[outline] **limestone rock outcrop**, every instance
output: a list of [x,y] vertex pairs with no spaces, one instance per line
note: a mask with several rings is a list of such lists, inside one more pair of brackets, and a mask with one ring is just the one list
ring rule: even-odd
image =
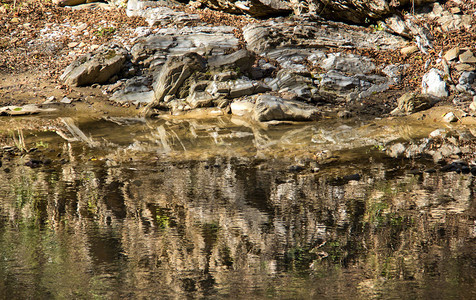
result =
[[90,85],[96,83],[106,83],[110,78],[119,73],[126,60],[127,51],[119,46],[106,47],[102,47],[95,52],[82,56],[75,60],[72,64],[68,66],[60,77],[60,80],[64,81],[67,85],[74,86],[81,86]]

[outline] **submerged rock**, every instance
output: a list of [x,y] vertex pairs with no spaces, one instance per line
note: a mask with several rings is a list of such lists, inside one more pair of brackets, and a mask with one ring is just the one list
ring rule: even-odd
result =
[[282,121],[308,121],[317,119],[319,113],[318,109],[311,105],[296,101],[285,100],[276,96],[266,95],[261,95],[256,98],[255,105],[253,109],[253,118],[262,122],[275,120]]

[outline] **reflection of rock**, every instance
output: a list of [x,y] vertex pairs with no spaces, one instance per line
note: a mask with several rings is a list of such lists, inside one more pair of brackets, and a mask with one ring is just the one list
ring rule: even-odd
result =
[[95,83],[105,83],[120,71],[126,59],[126,55],[127,53],[125,49],[118,47],[103,47],[94,53],[83,56],[79,58],[65,69],[64,73],[60,76],[60,80],[64,81],[67,84],[73,86],[80,86],[89,85]]

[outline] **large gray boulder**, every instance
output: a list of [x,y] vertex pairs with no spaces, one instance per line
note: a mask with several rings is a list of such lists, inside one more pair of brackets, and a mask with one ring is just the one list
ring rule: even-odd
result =
[[268,82],[268,84],[272,89],[273,91],[280,92],[285,92],[292,93],[296,95],[296,97],[302,98],[306,100],[311,100],[317,89],[313,84],[312,79],[308,77],[302,76],[288,69],[283,69],[279,71],[274,79]]
[[109,47],[105,46],[100,48],[95,52],[80,57],[67,67],[60,77],[61,81],[70,86],[85,86],[97,83],[101,84],[106,82],[115,75],[120,72],[126,60],[127,51],[121,47],[117,46]]
[[198,54],[193,52],[180,56],[174,56],[170,57],[160,71],[153,85],[154,95],[154,101],[150,102],[144,109],[142,113],[143,115],[147,116],[151,115],[153,109],[160,106],[167,96],[175,96],[186,80],[196,72],[204,71],[206,67],[206,62],[204,58]]
[[215,27],[197,26],[198,27],[170,28],[162,28],[155,34],[137,39],[131,50],[132,60],[133,63],[152,68],[159,67],[164,64],[169,55],[179,55],[191,52],[195,52],[201,55],[219,56],[232,51],[238,47],[239,42],[233,33],[234,28],[229,26],[219,26]]
[[476,73],[474,72],[470,72],[464,71],[461,75],[459,79],[458,84],[456,87],[457,90],[461,92],[467,92],[472,94],[476,94],[475,87],[474,87],[476,79]]
[[248,49],[264,56],[277,50],[284,49],[318,49],[334,47],[383,50],[393,50],[398,49],[406,45],[406,41],[401,37],[395,36],[384,31],[368,32],[357,26],[342,26],[342,24],[333,22],[305,22],[283,21],[280,22],[270,21],[265,22],[250,24],[243,28],[243,36],[247,44]]
[[245,49],[242,49],[228,55],[216,56],[211,57],[208,61],[208,66],[211,68],[229,68],[231,67],[237,69],[241,72],[249,72],[255,61],[256,57],[253,53]]

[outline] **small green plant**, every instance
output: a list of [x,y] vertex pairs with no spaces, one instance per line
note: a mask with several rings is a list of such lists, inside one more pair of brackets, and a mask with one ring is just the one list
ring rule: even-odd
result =
[[383,23],[380,22],[375,25],[373,24],[369,26],[372,30],[374,32],[379,31],[383,31],[385,30],[385,26],[384,28]]
[[37,142],[36,141],[35,147],[38,148],[45,148],[45,149],[49,147],[49,144],[45,142],[41,141]]
[[158,227],[162,229],[166,229],[170,227],[170,218],[168,216],[160,215],[156,215],[156,219]]
[[114,34],[116,30],[116,28],[112,27],[104,27],[106,28],[100,27],[95,33],[97,36],[102,37],[106,37]]

